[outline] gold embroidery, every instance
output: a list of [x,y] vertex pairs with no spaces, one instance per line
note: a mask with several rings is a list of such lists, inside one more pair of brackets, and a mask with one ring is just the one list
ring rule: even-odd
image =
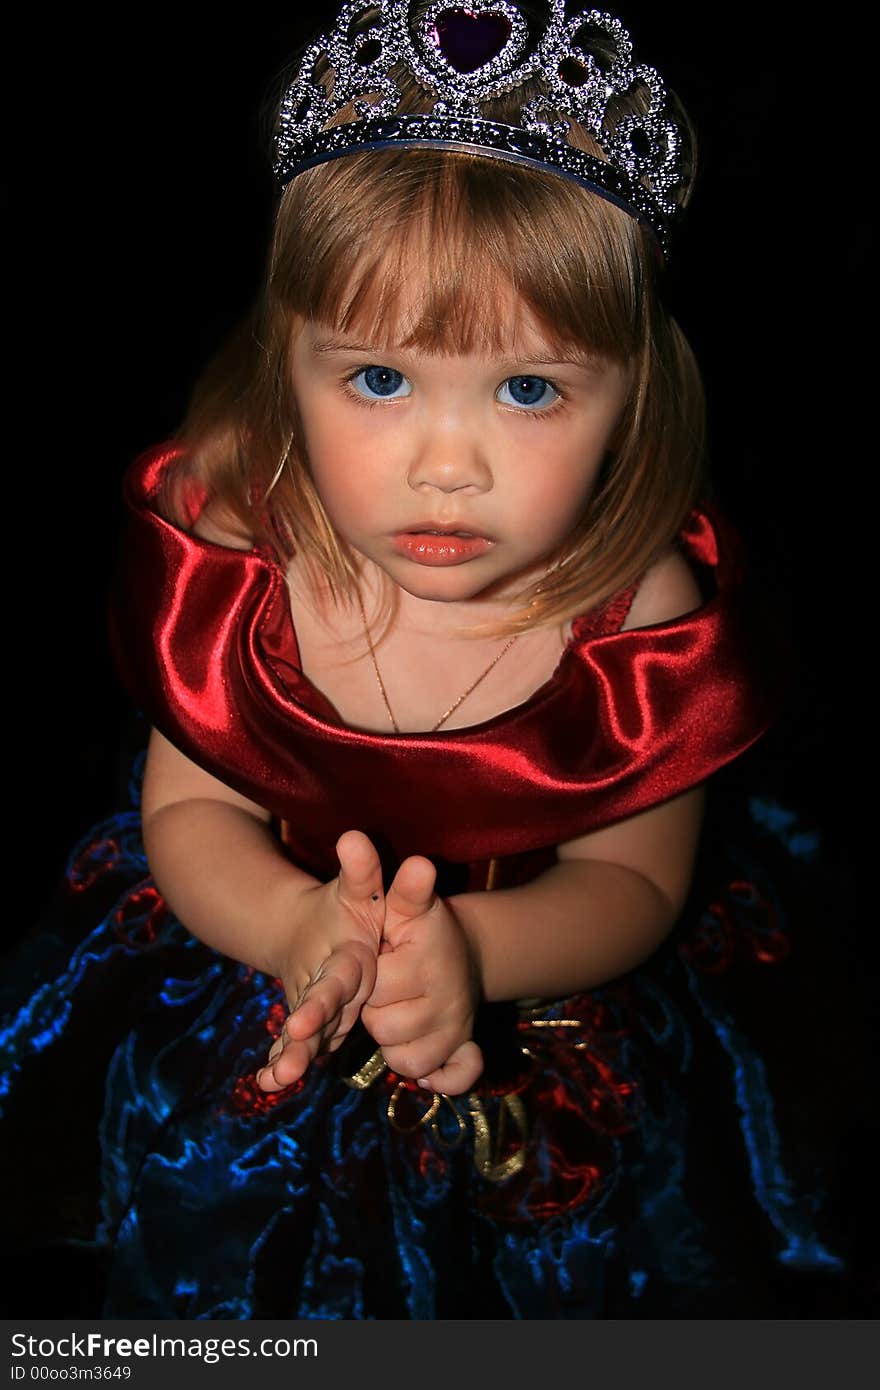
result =
[[[397,1110],[399,1097],[405,1093],[413,1094],[405,1082],[398,1082],[387,1105],[387,1117],[393,1128],[402,1135],[413,1134],[417,1129],[429,1127],[435,1139],[440,1146],[447,1149],[457,1148],[465,1137],[466,1131],[465,1121],[451,1098],[443,1093],[433,1092],[431,1103],[420,1117],[412,1124],[403,1125],[397,1121]],[[458,1129],[451,1139],[446,1139],[439,1126],[436,1118],[444,1102],[455,1118]]]
[[445,1139],[436,1121],[431,1124],[431,1130],[436,1140],[440,1146],[449,1150],[458,1148],[466,1135],[466,1123],[464,1118],[453,1101],[449,1096],[442,1094],[440,1100],[444,1101],[454,1116],[458,1127],[458,1132],[449,1140]]
[[[522,1171],[526,1163],[529,1129],[525,1106],[517,1091],[498,1096],[497,1125],[494,1136],[490,1119],[479,1096],[473,1091],[467,1095],[467,1116],[459,1109],[455,1099],[443,1093],[432,1092],[431,1099],[414,1122],[404,1125],[398,1118],[399,1101],[405,1094],[417,1097],[411,1083],[397,1081],[386,1106],[387,1119],[395,1131],[402,1136],[411,1135],[422,1129],[428,1129],[439,1146],[446,1149],[458,1148],[467,1134],[467,1117],[471,1123],[474,1139],[474,1164],[477,1171],[487,1182],[501,1182]],[[546,1029],[583,1030],[585,1025],[582,1019],[543,1017],[552,1000],[519,1000],[519,1018],[526,1031]],[[381,1050],[377,1050],[354,1075],[342,1078],[348,1086],[365,1091],[377,1082],[388,1069]],[[446,1139],[437,1121],[444,1102],[455,1118],[458,1131]],[[504,1157],[506,1139],[511,1123],[519,1139],[519,1147]],[[487,889],[495,883],[497,861],[491,860],[488,868]],[[572,1038],[569,1045],[580,1051],[589,1045],[586,1040]],[[519,1047],[522,1055],[534,1060],[536,1055],[523,1042]]]
[[[527,1019],[529,1029],[551,1028],[574,1029],[584,1029],[584,1024],[582,1020],[570,1019],[545,1019],[534,1017],[528,1018],[527,1014],[520,1014],[523,1020]],[[572,1040],[570,1046],[577,1050],[586,1050],[589,1046],[588,1041],[583,1038],[579,1040]],[[533,1055],[526,1047],[522,1045],[521,1052],[529,1057]]]
[[352,1088],[364,1090],[370,1087],[383,1073],[388,1068],[381,1050],[377,1050],[358,1071],[349,1077],[343,1077],[344,1083]]
[[[469,1093],[469,1108],[474,1128],[475,1142],[474,1162],[477,1170],[484,1179],[493,1182],[500,1182],[521,1171],[525,1163],[528,1129],[525,1110],[519,1095],[512,1093],[501,1096],[500,1101],[497,1133],[493,1145],[490,1126],[482,1103],[474,1093]],[[520,1147],[506,1159],[502,1159],[505,1124],[505,1118],[508,1114],[514,1123],[522,1140]]]
[[583,1021],[574,1019],[544,1019],[537,1018],[529,1020],[528,1028],[579,1028],[583,1027]]
[[401,1094],[408,1092],[409,1088],[402,1082],[398,1082],[388,1103],[387,1110],[387,1117],[393,1128],[400,1134],[410,1134],[430,1123],[440,1108],[441,1098],[440,1094],[435,1092],[430,1105],[420,1118],[413,1124],[403,1126],[397,1122],[396,1113],[398,1099]]

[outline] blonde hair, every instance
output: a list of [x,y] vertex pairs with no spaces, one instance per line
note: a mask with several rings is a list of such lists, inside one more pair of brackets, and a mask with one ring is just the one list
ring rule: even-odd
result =
[[[559,175],[462,151],[392,148],[353,154],[302,172],[288,184],[278,206],[263,287],[249,315],[202,375],[178,436],[184,455],[163,486],[158,507],[179,525],[191,524],[193,484],[239,536],[266,546],[283,569],[297,551],[315,581],[337,600],[353,600],[358,580],[357,557],[330,524],[312,481],[295,405],[291,364],[294,318],[300,316],[385,344],[430,352],[501,352],[510,348],[511,322],[486,313],[486,302],[523,304],[561,354],[574,347],[631,367],[631,387],[613,445],[583,516],[548,561],[551,570],[540,586],[525,589],[505,620],[469,629],[474,636],[500,635],[559,622],[591,609],[641,575],[673,542],[704,486],[704,399],[698,370],[685,337],[662,303],[653,235],[626,212]],[[533,85],[483,105],[484,115],[514,121],[516,108],[541,87]],[[402,72],[400,111],[429,110],[429,98]],[[568,139],[591,152],[601,154],[585,131],[573,125]]]

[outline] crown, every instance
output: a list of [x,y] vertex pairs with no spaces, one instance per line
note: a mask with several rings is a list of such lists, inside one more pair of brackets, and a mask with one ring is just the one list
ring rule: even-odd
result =
[[[545,20],[531,22],[511,0],[437,0],[426,7],[411,0],[346,0],[331,31],[308,46],[281,103],[275,134],[274,172],[281,186],[308,167],[360,151],[396,146],[458,148],[507,161],[531,165],[576,181],[650,226],[665,254],[679,206],[673,195],[683,178],[681,130],[668,114],[665,86],[654,68],[633,64],[632,41],[620,21],[596,9],[567,15],[565,0],[547,0]],[[538,77],[543,93],[522,105],[519,126],[484,118],[480,105]],[[430,114],[399,114],[400,92],[392,72],[402,64],[434,100]],[[566,142],[571,119],[590,132],[605,158],[594,157]],[[615,108],[638,92],[640,112],[615,116]],[[357,118],[331,126],[337,112],[350,105]]]

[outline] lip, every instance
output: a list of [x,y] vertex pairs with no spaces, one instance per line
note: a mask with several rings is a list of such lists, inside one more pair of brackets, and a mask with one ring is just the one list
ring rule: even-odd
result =
[[488,552],[496,544],[491,538],[470,533],[460,536],[441,528],[430,528],[440,534],[431,534],[421,530],[417,530],[397,533],[391,537],[391,543],[396,552],[418,564],[434,567],[452,566],[462,564]]
[[494,538],[484,533],[476,533],[464,522],[448,521],[442,522],[435,519],[426,519],[415,522],[405,530],[396,534],[437,533],[444,536],[449,536],[459,532],[469,536],[492,541]]

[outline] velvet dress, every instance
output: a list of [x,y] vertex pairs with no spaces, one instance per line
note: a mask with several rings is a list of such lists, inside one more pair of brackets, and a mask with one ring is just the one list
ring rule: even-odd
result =
[[[0,1093],[15,1179],[8,1223],[14,1248],[75,1246],[95,1252],[101,1269],[105,1318],[517,1318],[736,1317],[771,1312],[793,1280],[837,1274],[845,1265],[825,1222],[822,1177],[785,1104],[792,1073],[784,1045],[787,972],[796,949],[764,860],[799,852],[790,828],[780,852],[779,808],[753,803],[746,842],[714,835],[710,818],[691,901],[675,930],[642,968],[573,998],[481,1006],[477,1030],[487,1068],[469,1095],[442,1097],[392,1073],[360,1023],[340,1050],[316,1060],[303,1080],[274,1096],[259,1091],[253,1078],[286,1014],[280,983],[197,942],[171,912],[150,876],[138,827],[142,754],[133,764],[129,801],[81,841],[68,862],[69,919],[30,944],[8,979]],[[109,615],[115,663],[138,711],[188,756],[267,810],[290,859],[322,880],[336,875],[335,839],[355,822],[378,846],[387,882],[409,853],[435,861],[440,894],[518,886],[554,864],[557,844],[654,805],[710,777],[751,746],[775,717],[782,685],[776,642],[763,632],[735,532],[714,505],[694,509],[679,538],[705,599],[693,614],[648,628],[621,630],[636,586],[578,618],[553,676],[520,706],[470,728],[386,735],[349,728],[300,669],[288,588],[269,552],[228,550],[175,527],[155,510],[158,481],[178,456],[174,445],[148,450],[126,472],[127,531]],[[54,1063],[78,1080],[58,1094]],[[42,1194],[25,1216],[29,1184]]]

